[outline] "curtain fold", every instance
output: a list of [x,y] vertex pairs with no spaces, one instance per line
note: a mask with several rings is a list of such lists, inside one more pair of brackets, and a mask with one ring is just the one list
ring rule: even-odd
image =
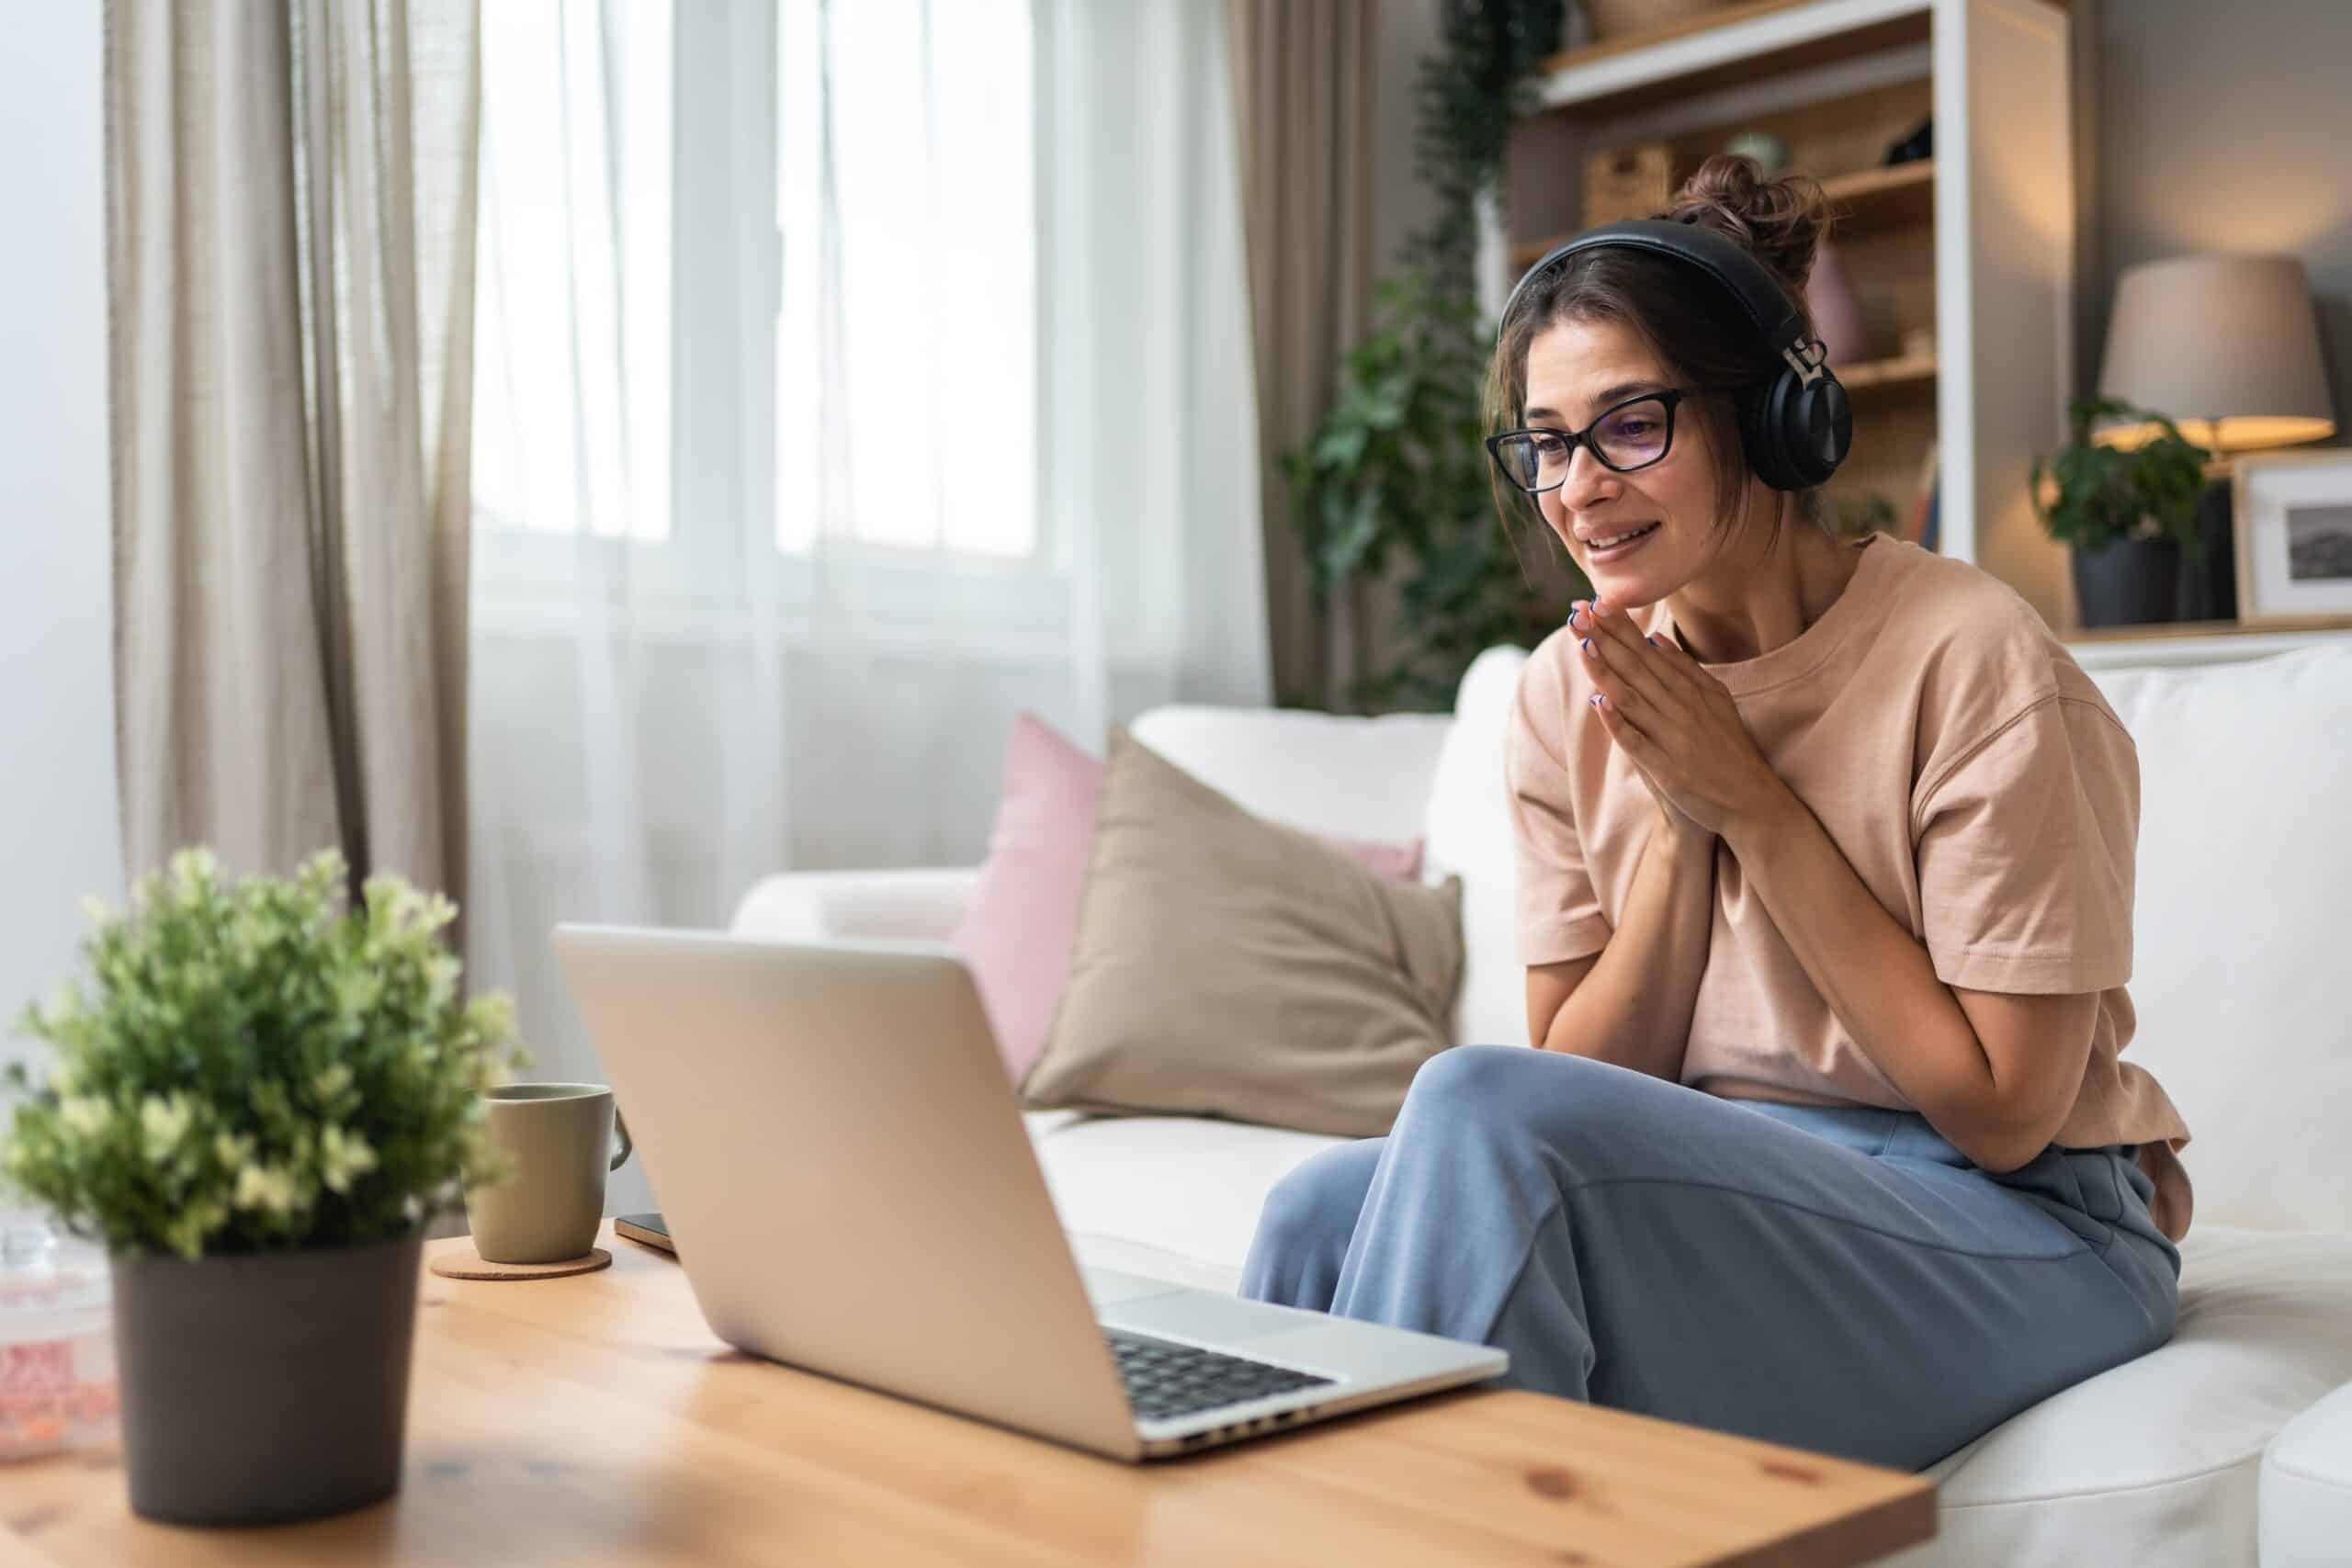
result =
[[[1307,443],[1333,399],[1340,362],[1366,324],[1371,272],[1372,103],[1377,6],[1356,0],[1225,0],[1249,265],[1272,679],[1281,700],[1324,705],[1336,698],[1338,682],[1330,618],[1315,609],[1308,564],[1292,520],[1292,502],[1281,460]],[[1362,593],[1354,595],[1352,621],[1361,643],[1364,619]]]
[[236,872],[283,872],[316,848],[341,847],[358,875],[386,869],[463,898],[466,594],[476,127],[480,98],[476,0],[390,0],[378,6],[222,4],[107,6],[105,58],[117,723],[124,854],[134,876],[187,842],[208,841]]

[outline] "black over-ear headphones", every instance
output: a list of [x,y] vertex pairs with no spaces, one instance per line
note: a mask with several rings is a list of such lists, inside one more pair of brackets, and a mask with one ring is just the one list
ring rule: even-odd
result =
[[1851,446],[1851,411],[1846,390],[1826,366],[1825,345],[1806,336],[1803,317],[1762,263],[1735,241],[1707,229],[1671,220],[1633,220],[1590,229],[1544,255],[1516,284],[1499,319],[1505,326],[1529,285],[1572,255],[1602,246],[1637,251],[1675,259],[1714,282],[1740,308],[1783,365],[1768,378],[1738,394],[1739,421],[1745,457],[1757,475],[1775,490],[1794,491],[1822,484],[1837,470]]

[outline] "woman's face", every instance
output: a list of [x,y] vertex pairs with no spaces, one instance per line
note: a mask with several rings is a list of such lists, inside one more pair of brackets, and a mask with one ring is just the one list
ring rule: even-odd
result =
[[[1614,472],[1597,461],[1588,446],[1578,445],[1562,486],[1537,497],[1542,514],[1605,602],[1636,608],[1661,600],[1697,575],[1713,551],[1709,539],[1716,514],[1716,458],[1696,409],[1687,400],[1674,411],[1671,446],[1662,460],[1631,473]],[[1525,425],[1582,431],[1607,409],[1641,393],[1671,389],[1677,382],[1638,335],[1620,321],[1569,319],[1555,322],[1533,338],[1527,358]]]

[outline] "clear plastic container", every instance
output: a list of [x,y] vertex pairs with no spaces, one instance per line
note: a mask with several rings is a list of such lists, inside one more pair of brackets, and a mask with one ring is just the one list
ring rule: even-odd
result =
[[104,1253],[84,1243],[58,1238],[42,1217],[0,1214],[0,1461],[26,1459],[112,1440],[118,1427],[117,1378],[110,1320],[110,1277]]

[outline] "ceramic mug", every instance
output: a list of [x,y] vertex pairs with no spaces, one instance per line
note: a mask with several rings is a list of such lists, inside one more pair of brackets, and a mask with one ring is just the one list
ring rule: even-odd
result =
[[[519,1083],[491,1089],[483,1096],[490,1135],[511,1161],[512,1173],[503,1183],[467,1190],[466,1207],[476,1251],[486,1263],[525,1264],[562,1262],[591,1252],[603,1218],[607,1175],[628,1160],[634,1146],[608,1086],[574,1083]],[[608,1158],[616,1130],[620,1147]]]

